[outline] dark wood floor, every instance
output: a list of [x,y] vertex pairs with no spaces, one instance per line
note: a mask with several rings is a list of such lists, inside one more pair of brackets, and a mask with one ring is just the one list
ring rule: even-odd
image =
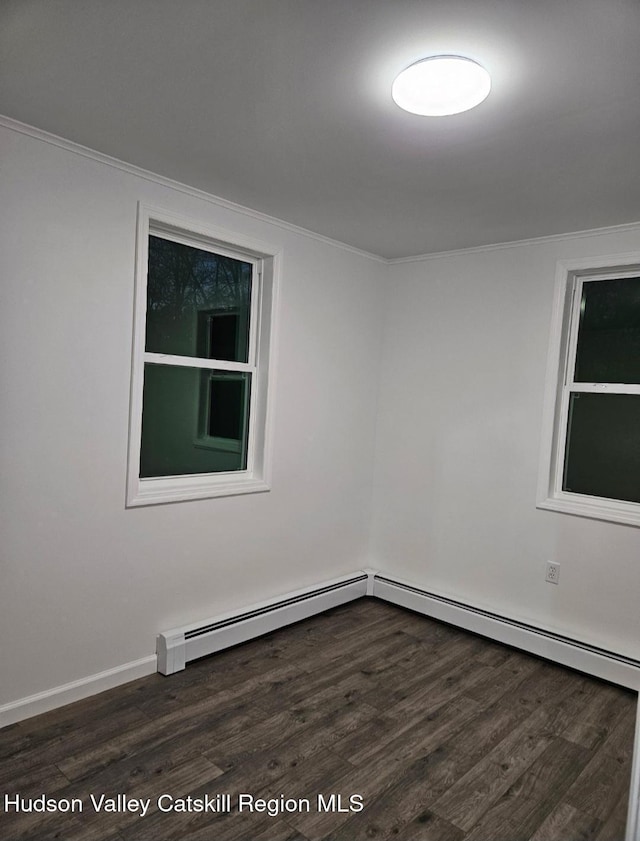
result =
[[[66,841],[168,841],[174,839],[209,841],[263,841],[389,839],[404,841],[574,841],[578,839],[623,840],[637,695],[375,600],[364,599],[189,666],[185,671],[169,678],[154,675],[0,731],[0,839],[62,839]],[[231,814],[160,812],[155,804],[159,796],[213,798],[220,793],[231,794]],[[82,813],[5,813],[5,795],[82,800]],[[151,799],[148,814],[95,812],[89,795]],[[282,797],[300,800],[301,810],[272,815],[235,809],[240,792],[280,804]],[[351,794],[363,797],[363,811],[318,811],[318,795],[341,794],[341,808],[349,808]]]

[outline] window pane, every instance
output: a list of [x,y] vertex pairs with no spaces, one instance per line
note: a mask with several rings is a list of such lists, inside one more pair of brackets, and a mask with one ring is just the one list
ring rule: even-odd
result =
[[640,383],[640,277],[586,282],[583,286],[575,372],[575,381],[582,382]]
[[146,350],[150,352],[242,362],[248,362],[249,325],[252,267],[249,263],[154,236],[149,236],[146,332]]
[[233,373],[145,363],[140,474],[141,478],[187,474],[211,473],[246,470],[249,406],[251,375],[247,373]]
[[572,492],[633,502],[640,502],[640,395],[575,393],[571,395],[567,435],[563,490]]

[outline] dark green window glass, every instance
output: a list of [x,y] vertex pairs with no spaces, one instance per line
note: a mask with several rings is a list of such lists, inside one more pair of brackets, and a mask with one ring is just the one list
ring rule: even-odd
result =
[[640,395],[614,394],[572,393],[570,400],[563,484],[563,490],[571,492],[632,502],[640,502]]
[[244,405],[245,401],[246,380],[243,375],[214,374],[208,378],[207,389],[207,410],[208,414],[204,427],[208,436],[216,438],[222,438],[240,442],[242,438],[246,414]]
[[622,278],[610,280],[584,282],[582,295],[574,380],[578,382],[640,384],[640,278]]
[[246,470],[247,451],[251,374],[146,363],[144,380],[140,474],[141,478]]
[[248,362],[252,264],[154,236],[149,236],[146,332],[146,352],[241,362]]

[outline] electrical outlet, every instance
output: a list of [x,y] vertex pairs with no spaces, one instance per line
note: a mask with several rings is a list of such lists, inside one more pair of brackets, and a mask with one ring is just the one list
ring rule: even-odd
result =
[[545,579],[547,583],[557,584],[559,583],[560,565],[557,563],[547,562]]

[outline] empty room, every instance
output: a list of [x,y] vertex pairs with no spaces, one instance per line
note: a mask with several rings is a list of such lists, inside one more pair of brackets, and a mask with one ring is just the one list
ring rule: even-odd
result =
[[9,841],[357,841],[640,841],[640,154],[640,7],[635,0],[4,0],[0,5],[0,298],[1,340],[0,837]]

